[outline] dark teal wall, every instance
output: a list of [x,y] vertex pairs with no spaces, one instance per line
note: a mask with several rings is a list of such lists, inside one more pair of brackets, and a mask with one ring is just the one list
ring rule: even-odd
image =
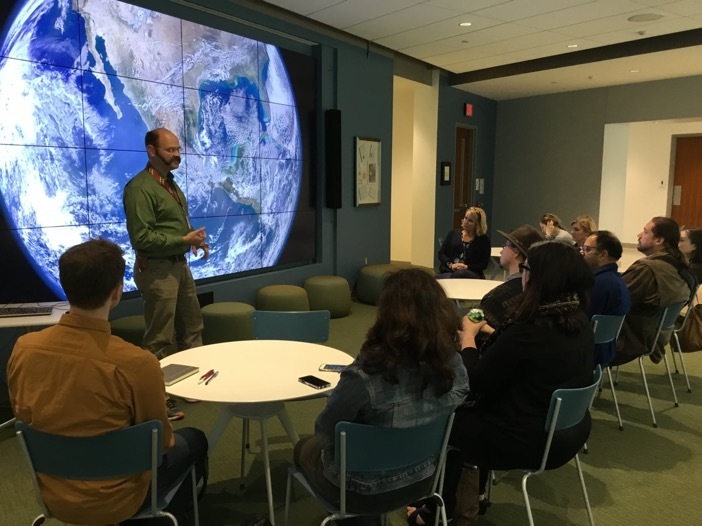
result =
[[501,229],[509,229],[524,223],[537,225],[539,217],[545,212],[555,212],[567,224],[579,214],[599,215],[599,208],[605,124],[698,117],[702,117],[702,76],[690,77],[502,101],[498,103],[495,154],[495,188],[493,202],[493,225]]
[[[448,83],[447,76],[442,75],[440,79],[438,116],[437,157],[437,182],[440,163],[449,160],[454,168],[455,144],[455,131],[458,126],[472,127],[476,130],[475,165],[475,178],[485,178],[485,193],[477,198],[483,203],[488,217],[488,225],[490,232],[494,232],[492,219],[495,124],[497,105],[496,101],[453,88]],[[436,237],[443,237],[452,228],[453,194],[455,178],[451,186],[437,185],[435,215],[435,223]],[[473,103],[473,117],[465,117],[462,112],[464,103]],[[435,256],[435,265],[439,261]]]

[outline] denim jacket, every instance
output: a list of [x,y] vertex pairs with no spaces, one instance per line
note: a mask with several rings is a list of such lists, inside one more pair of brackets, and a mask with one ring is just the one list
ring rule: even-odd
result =
[[[457,352],[451,362],[455,377],[452,388],[440,397],[436,397],[431,386],[421,391],[422,378],[416,369],[398,369],[398,383],[394,384],[383,378],[382,374],[367,374],[363,372],[357,359],[341,373],[340,381],[329,398],[326,407],[318,417],[315,426],[315,434],[322,447],[322,458],[325,476],[335,485],[339,486],[339,474],[334,462],[335,426],[338,421],[346,421],[386,427],[406,428],[422,425],[452,411],[462,402],[468,391],[468,377],[460,356]],[[368,474],[355,473],[347,474],[347,489],[360,494],[375,494],[400,488],[422,480],[432,475],[435,469],[435,459],[428,459],[417,465],[397,471]]]

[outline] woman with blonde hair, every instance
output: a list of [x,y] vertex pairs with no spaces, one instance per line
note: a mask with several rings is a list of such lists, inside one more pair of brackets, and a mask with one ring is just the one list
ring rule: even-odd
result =
[[570,233],[574,241],[578,248],[582,247],[586,240],[593,232],[597,231],[597,226],[593,218],[588,215],[578,215],[571,223],[571,229]]
[[485,211],[478,207],[469,207],[466,211],[460,229],[453,229],[447,235],[438,253],[438,257],[440,261],[440,273],[436,278],[454,278],[483,279],[485,270],[489,264],[491,251],[490,240],[487,234],[487,221]]

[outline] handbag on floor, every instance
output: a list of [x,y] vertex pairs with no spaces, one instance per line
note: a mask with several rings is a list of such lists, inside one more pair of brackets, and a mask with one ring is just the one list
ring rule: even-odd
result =
[[698,304],[693,306],[687,316],[682,330],[678,334],[679,339],[682,352],[693,352],[702,350],[702,304]]

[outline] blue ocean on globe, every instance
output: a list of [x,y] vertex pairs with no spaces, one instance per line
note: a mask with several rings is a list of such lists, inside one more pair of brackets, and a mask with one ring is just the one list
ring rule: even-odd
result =
[[122,205],[122,191],[126,182],[146,165],[143,137],[148,129],[164,126],[180,136],[184,160],[174,176],[186,195],[192,226],[206,228],[211,251],[208,261],[193,258],[190,265],[197,279],[274,266],[284,249],[296,210],[302,177],[302,139],[293,90],[281,55],[274,46],[113,0],[33,0],[20,2],[3,30],[0,64],[0,188],[2,212],[27,256],[51,289],[61,296],[57,266],[58,256],[69,247],[92,237],[105,237],[123,247],[128,266],[124,290],[133,290],[132,268],[134,256],[128,239]]

